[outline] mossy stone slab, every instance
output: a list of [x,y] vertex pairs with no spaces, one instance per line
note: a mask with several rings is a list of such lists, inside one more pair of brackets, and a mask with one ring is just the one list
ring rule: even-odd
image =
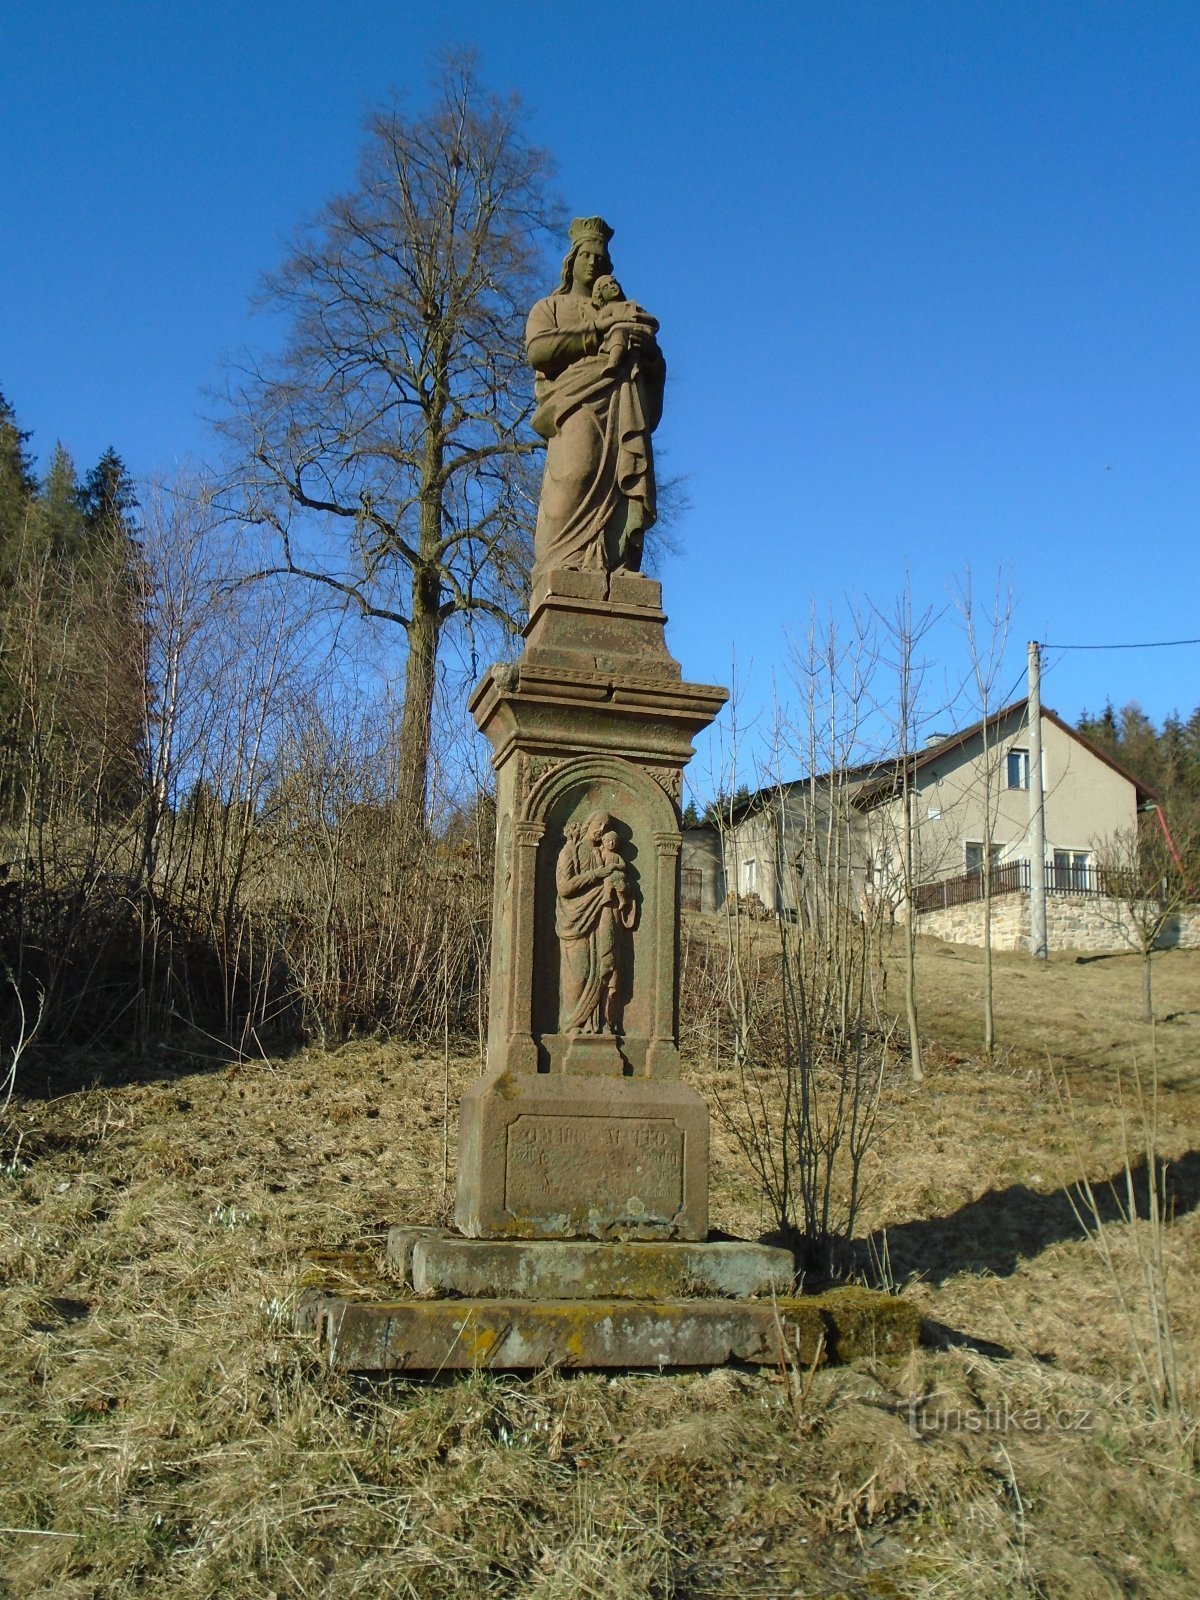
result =
[[853,1289],[816,1296],[753,1301],[709,1300],[638,1301],[624,1300],[410,1299],[367,1303],[330,1297],[323,1302],[319,1323],[329,1365],[346,1371],[434,1373],[449,1370],[534,1370],[552,1366],[568,1368],[640,1368],[713,1367],[733,1361],[772,1365],[790,1361],[803,1363],[902,1353],[919,1343],[920,1319],[916,1306],[901,1299]]
[[583,1240],[479,1240],[432,1232],[411,1241],[397,1228],[397,1248],[407,1252],[411,1286],[420,1294],[530,1300],[599,1299],[666,1300],[691,1296],[741,1299],[762,1295],[789,1295],[793,1287],[794,1263],[789,1250],[744,1241],[682,1242],[598,1242]]

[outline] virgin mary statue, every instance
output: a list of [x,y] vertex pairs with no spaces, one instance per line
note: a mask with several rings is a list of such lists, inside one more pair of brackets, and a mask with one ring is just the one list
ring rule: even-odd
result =
[[656,519],[652,434],[661,416],[666,367],[656,341],[657,321],[632,301],[593,292],[599,279],[612,273],[607,245],[614,231],[599,217],[576,219],[570,226],[571,248],[564,261],[559,288],[533,306],[526,325],[526,344],[537,387],[533,428],[548,442],[535,537],[535,573],[556,568],[639,571],[644,533]]

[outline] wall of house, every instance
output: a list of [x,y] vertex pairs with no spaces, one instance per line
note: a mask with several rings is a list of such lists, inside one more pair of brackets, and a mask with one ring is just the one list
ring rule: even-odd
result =
[[[1051,895],[1047,902],[1047,929],[1049,950],[1070,950],[1106,953],[1138,948],[1136,937],[1128,926],[1127,912],[1120,902],[1093,896]],[[918,918],[918,932],[954,943],[982,946],[984,935],[984,908],[981,902],[924,913]],[[992,948],[1005,951],[1023,951],[1029,948],[1029,898],[1025,892],[997,897],[992,906]],[[1168,920],[1159,939],[1158,948],[1200,949],[1200,907],[1191,907]]]
[[774,807],[768,808],[743,818],[724,831],[724,878],[728,891],[743,895],[754,892],[769,909],[783,909],[787,896],[786,874],[781,871],[781,840],[776,827]]
[[[990,728],[985,750],[982,732],[917,770],[911,798],[914,826],[914,881],[923,883],[955,876],[966,870],[965,846],[968,841],[982,842],[986,836],[985,776],[990,770],[993,817],[991,833],[1001,860],[1029,859],[1029,790],[1007,788],[1007,755],[1011,749],[1029,750],[1029,732],[1022,709]],[[1135,786],[1052,721],[1042,717],[1046,860],[1052,863],[1055,850],[1092,851],[1107,837],[1136,828]],[[897,800],[871,814],[870,825],[875,846],[890,847],[896,859],[903,818],[902,802]]]
[[[965,842],[983,840],[986,831],[982,776],[988,766],[993,770],[993,842],[999,846],[1002,859],[1018,852],[1028,824],[1028,795],[1021,791],[1018,804],[997,786],[1003,781],[1002,752],[1017,741],[1015,736],[1022,720],[1016,713],[1000,726],[989,729],[986,752],[981,732],[916,770],[909,799],[912,814],[914,883],[928,882],[956,876],[965,870]],[[904,826],[903,798],[898,797],[868,814],[872,851],[877,861],[891,856],[893,878],[899,876]]]
[[719,832],[715,826],[701,825],[682,829],[681,869],[685,872],[698,872],[700,876],[700,910],[705,913],[715,912],[723,905],[726,897],[726,887]]
[[[904,802],[899,798],[859,810],[853,803],[856,794],[889,778],[886,766],[840,778],[790,783],[762,793],[723,834],[724,878],[729,891],[756,894],[767,908],[789,914],[814,910],[835,879],[837,898],[899,906]],[[964,873],[967,842],[982,843],[988,832],[984,775],[990,774],[992,837],[1001,861],[1029,859],[1029,789],[1007,787],[1007,756],[1013,748],[1028,752],[1029,733],[1023,704],[989,727],[985,746],[982,730],[923,761],[915,772],[910,801],[914,826],[913,881],[926,884]],[[1092,851],[1108,836],[1136,827],[1135,785],[1048,717],[1042,717],[1047,862],[1053,862],[1055,850]]]
[[965,841],[982,841],[987,833],[983,777],[990,770],[993,808],[992,837],[1004,860],[1018,852],[1028,825],[1028,796],[1026,791],[1009,792],[1004,785],[1004,759],[1009,747],[1019,742],[1023,719],[1018,712],[988,730],[986,748],[982,732],[917,770],[913,811],[918,843],[915,876],[918,882],[957,875],[965,870]]
[[[790,915],[815,913],[816,904],[832,893],[855,904],[862,898],[867,857],[865,818],[850,804],[856,782],[822,780],[784,785],[767,799],[763,808],[750,812],[724,831],[724,875],[729,889],[741,895],[754,892],[768,909]],[[752,886],[746,868],[754,866]]]
[[1134,785],[1049,719],[1043,718],[1042,729],[1044,758],[1045,826],[1048,860],[1053,860],[1053,850],[1092,850],[1119,831],[1130,832],[1136,828],[1136,796]]

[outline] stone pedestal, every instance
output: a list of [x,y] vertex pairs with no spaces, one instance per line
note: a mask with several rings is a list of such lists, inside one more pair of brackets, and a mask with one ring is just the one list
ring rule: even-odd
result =
[[455,1230],[393,1227],[388,1246],[389,1290],[382,1269],[323,1259],[301,1299],[297,1320],[320,1331],[330,1364],[344,1369],[417,1373],[474,1368],[700,1366],[735,1360],[773,1364],[910,1348],[920,1320],[910,1306],[850,1290],[818,1301],[793,1297],[790,1253],[739,1241],[708,1241],[708,1110],[700,1096],[679,1078],[678,1029],[680,796],[693,737],[713,720],[727,696],[722,689],[685,683],[666,647],[658,584],[635,574],[567,571],[542,574],[535,589],[524,651],[516,665],[491,668],[471,698],[472,714],[493,747],[498,811],[487,1073],[462,1097]]
[[[548,573],[534,593],[524,652],[516,664],[492,667],[474,692],[469,709],[493,748],[498,812],[488,1055],[489,1072],[552,1073],[595,1070],[632,1077],[678,1075],[677,1016],[680,820],[683,768],[693,752],[692,739],[712,722],[727,698],[724,689],[685,683],[666,646],[659,584],[635,574]],[[609,815],[615,826],[637,904],[637,925],[630,930],[619,1033],[609,1035],[608,1066],[599,1065],[591,1039],[560,1027],[562,958],[556,927],[556,867],[569,829],[597,813]]]
[[[679,801],[693,737],[714,718],[727,696],[720,688],[687,684],[666,648],[659,584],[638,574],[566,571],[544,574],[535,589],[521,659],[488,672],[469,703],[478,725],[493,745],[498,811],[488,1074],[463,1097],[455,1223],[471,1237],[704,1240],[707,1230],[708,1113],[702,1099],[678,1078]],[[594,840],[570,841],[597,816],[610,824],[620,880],[594,934],[565,948],[563,872],[589,871],[602,854]],[[607,958],[615,967],[607,1009],[581,1021],[571,1014],[588,969]]]
[[313,1256],[306,1267],[296,1306],[297,1330],[318,1333],[329,1365],[337,1370],[418,1376],[454,1371],[565,1368],[654,1369],[709,1366],[734,1361],[779,1367],[897,1356],[919,1343],[921,1318],[916,1303],[854,1287],[801,1297],[780,1292],[791,1276],[791,1260],[784,1251],[733,1242],[700,1244],[605,1244],[582,1241],[529,1242],[468,1240],[438,1229],[393,1229],[387,1249],[393,1269],[404,1266],[407,1287],[401,1292],[384,1280],[369,1243],[352,1254]]
[[700,1240],[707,1237],[708,1111],[700,1097],[681,1081],[605,1075],[585,1068],[577,1074],[492,1072],[465,1093],[461,1107],[456,1224],[470,1238]]
[[598,1243],[580,1239],[547,1241],[466,1239],[446,1231],[426,1229],[415,1234],[400,1226],[389,1231],[388,1257],[418,1294],[551,1301],[564,1300],[629,1299],[660,1302],[692,1297],[746,1299],[753,1296],[786,1297],[793,1291],[794,1263],[790,1252],[781,1248],[726,1239],[691,1246],[681,1243]]

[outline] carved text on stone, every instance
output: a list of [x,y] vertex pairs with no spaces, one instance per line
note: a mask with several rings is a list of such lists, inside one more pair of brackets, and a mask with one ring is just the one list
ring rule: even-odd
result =
[[570,1117],[527,1115],[517,1118],[508,1128],[504,1203],[511,1212],[569,1212],[593,1203],[598,1195],[606,1194],[626,1208],[630,1219],[671,1219],[683,1206],[684,1132],[668,1118]]

